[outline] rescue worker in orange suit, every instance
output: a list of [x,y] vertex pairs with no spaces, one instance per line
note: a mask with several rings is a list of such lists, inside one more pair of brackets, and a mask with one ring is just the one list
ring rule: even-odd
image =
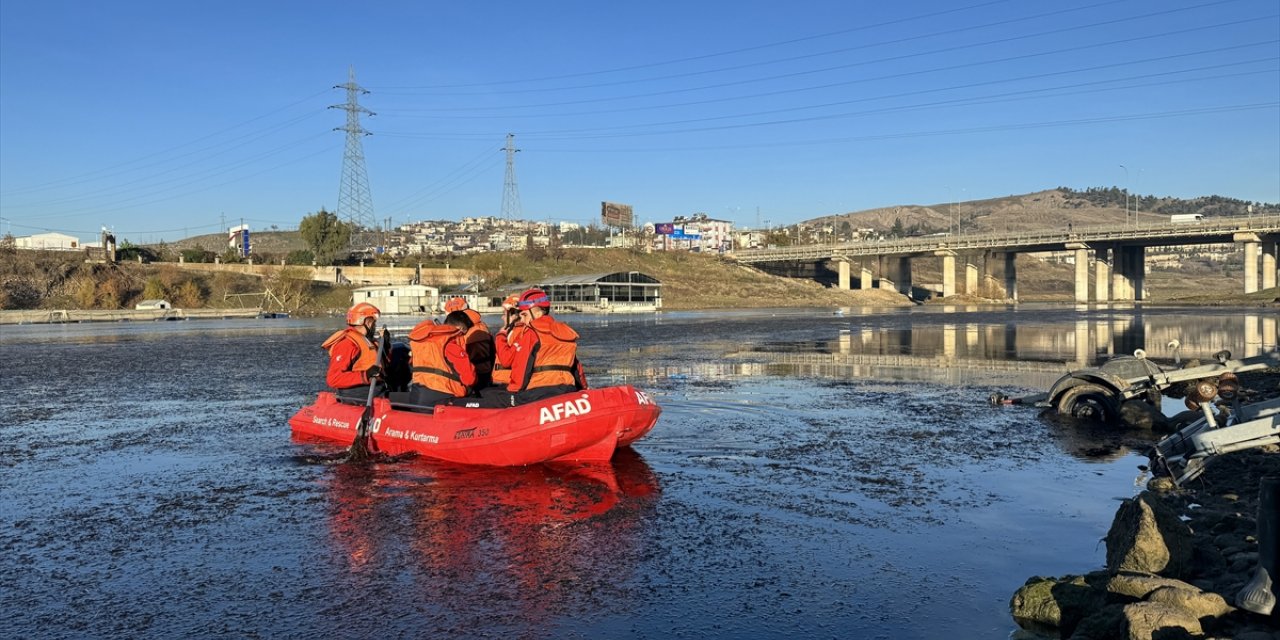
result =
[[527,403],[578,390],[586,387],[576,355],[578,334],[569,326],[554,319],[550,314],[551,301],[548,294],[540,289],[530,289],[522,294],[518,303],[519,322],[526,327],[513,340],[509,330],[502,331],[495,340],[499,361],[511,364],[511,377],[507,387],[511,406]]
[[[503,327],[501,331],[505,334],[506,344],[511,344],[517,342],[520,333],[525,329],[524,325],[519,323],[519,311],[517,307],[520,297],[519,293],[509,296],[502,302],[503,316]],[[505,364],[495,356],[492,372],[491,385],[505,391],[511,379],[510,356]]]
[[494,362],[494,339],[489,328],[483,321],[479,313],[469,307],[465,299],[460,297],[456,297],[447,301],[443,309],[448,313],[459,311],[464,312],[471,322],[471,327],[465,331],[464,340],[468,356],[476,372],[476,383],[472,386],[477,389],[488,387],[491,381]]
[[[366,401],[370,384],[382,375],[382,363],[378,362],[378,349],[376,341],[376,327],[380,312],[374,305],[362,302],[350,308],[346,316],[347,327],[331,335],[321,346],[329,353],[329,363],[326,374],[326,384],[335,390],[340,399],[358,402],[362,404]],[[383,390],[379,380],[375,393],[380,395]]]
[[420,407],[430,407],[468,396],[476,382],[476,374],[466,351],[464,333],[473,326],[464,311],[455,311],[448,314],[441,325],[429,320],[420,323],[410,332],[412,381],[407,396],[408,404]]

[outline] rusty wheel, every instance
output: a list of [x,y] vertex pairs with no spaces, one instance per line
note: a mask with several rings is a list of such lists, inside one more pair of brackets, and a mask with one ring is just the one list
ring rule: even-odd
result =
[[1112,421],[1118,414],[1115,397],[1111,390],[1101,385],[1090,383],[1086,383],[1069,388],[1059,396],[1056,404],[1058,412],[1063,415],[1067,415],[1080,420],[1088,420],[1105,423]]

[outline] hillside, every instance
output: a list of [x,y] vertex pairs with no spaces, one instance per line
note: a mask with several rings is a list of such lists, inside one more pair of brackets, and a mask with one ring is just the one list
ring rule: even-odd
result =
[[1253,205],[1253,215],[1280,215],[1280,204],[1255,203],[1219,196],[1207,196],[1188,200],[1153,196],[1129,196],[1126,216],[1126,193],[1116,188],[1093,188],[1082,191],[1062,187],[1040,192],[989,199],[927,205],[904,205],[867,210],[817,218],[799,223],[803,226],[822,228],[830,225],[841,236],[846,221],[852,229],[871,229],[887,233],[895,227],[920,233],[946,232],[958,223],[961,233],[1058,229],[1066,226],[1083,227],[1132,223],[1135,215],[1139,223],[1167,223],[1171,214],[1199,213],[1208,217],[1249,216],[1248,206]]
[[[285,255],[292,251],[303,250],[309,248],[297,230],[289,231],[251,231],[251,240],[254,253],[265,255]],[[220,254],[228,249],[227,237],[221,234],[205,234],[163,244],[174,253],[190,249],[197,249]]]

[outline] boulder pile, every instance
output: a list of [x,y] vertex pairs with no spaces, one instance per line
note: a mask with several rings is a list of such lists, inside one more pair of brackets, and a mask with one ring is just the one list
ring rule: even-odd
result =
[[1265,476],[1280,476],[1280,449],[1271,447],[1215,457],[1202,477],[1180,489],[1165,477],[1150,481],[1146,491],[1120,505],[1106,539],[1106,568],[1081,575],[1030,578],[1011,598],[1011,612],[1017,624],[1028,631],[1075,640],[1132,639],[1199,639],[1280,640],[1280,606],[1270,615],[1261,615],[1235,607],[1239,594],[1258,566],[1257,510],[1259,481]]

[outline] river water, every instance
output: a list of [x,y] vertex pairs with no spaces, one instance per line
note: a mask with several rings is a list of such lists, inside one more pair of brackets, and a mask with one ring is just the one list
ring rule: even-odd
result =
[[1169,355],[1168,341],[1180,339],[1183,357],[1206,357],[1222,348],[1246,356],[1276,342],[1275,312],[1231,309],[1081,309],[1024,306],[1018,309],[794,310],[571,317],[593,385],[627,382],[651,393],[665,410],[652,434],[606,467],[473,469],[417,461],[368,467],[315,463],[315,455],[336,449],[292,441],[286,421],[321,386],[326,357],[318,346],[337,322],[293,319],[0,327],[0,610],[0,637],[85,638],[257,637],[698,638],[1006,638],[1015,633],[1008,598],[1030,576],[1085,572],[1104,564],[1104,536],[1120,499],[1135,494],[1143,438],[1052,421],[1027,407],[987,407],[993,390],[1015,395],[1043,390],[1070,367],[1145,346],[1153,356]]

